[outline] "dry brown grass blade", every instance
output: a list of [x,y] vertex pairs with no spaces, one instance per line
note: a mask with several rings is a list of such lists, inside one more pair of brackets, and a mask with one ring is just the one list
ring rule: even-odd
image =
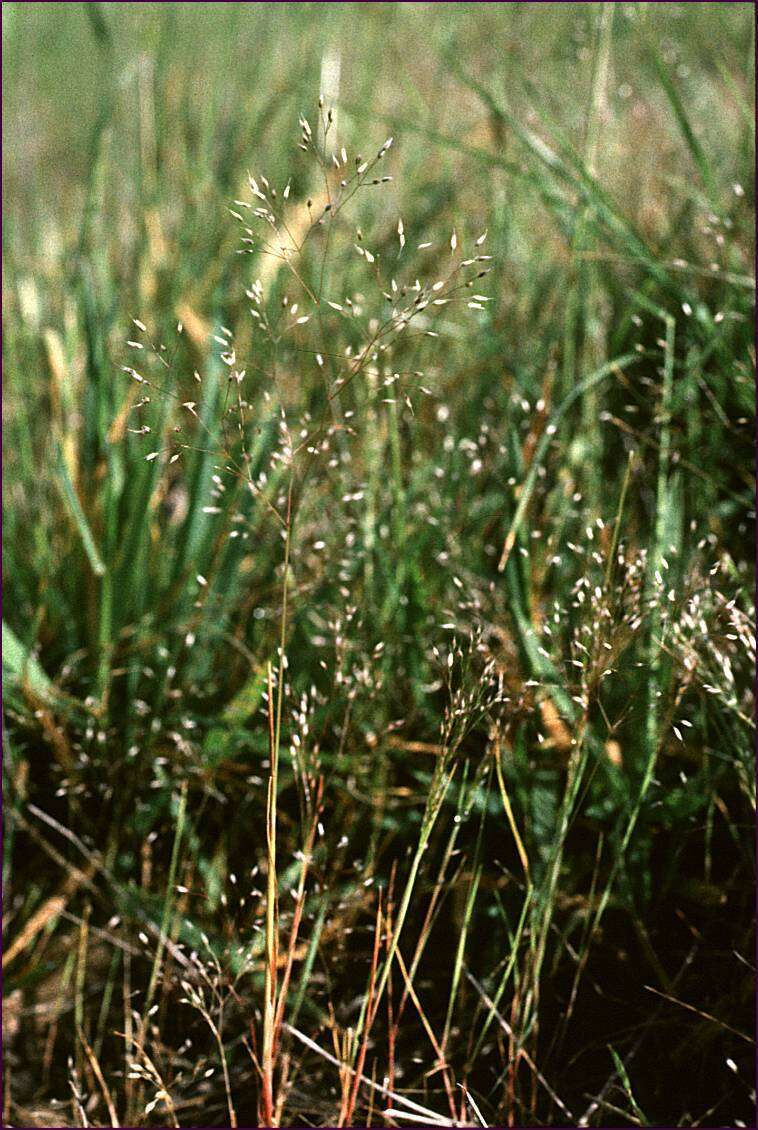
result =
[[111,1121],[111,1126],[115,1128],[119,1128],[119,1123],[115,1107],[111,1093],[105,1079],[99,1062],[80,1027],[77,1032],[80,1041],[83,1047],[89,1063],[95,1077],[101,1089]]
[[64,771],[68,773],[72,772],[76,764],[76,760],[63,727],[58,725],[52,712],[45,706],[40,704],[35,695],[29,691],[26,696],[35,708],[36,716],[42,727],[44,733],[51,745],[55,756]]
[[553,700],[547,694],[539,699],[539,707],[543,723],[548,733],[548,740],[545,744],[548,748],[552,746],[562,753],[569,753],[573,747],[573,739],[570,731],[561,716]]
[[517,1049],[517,1056],[523,1059],[532,1073],[534,1080],[539,1082],[552,1100],[573,1124],[574,1117],[538,1068],[533,1059],[523,1046],[516,1041],[514,1031],[498,1010],[482,986],[469,970],[465,970],[466,976],[477,992],[484,1004],[511,1041],[515,1042]]
[[450,1068],[443,1048],[436,1036],[429,1020],[425,1013],[411,980],[399,947],[394,951],[410,997],[415,1007],[434,1050],[437,1056],[437,1063],[433,1071],[441,1071],[453,1120],[457,1118],[453,1088],[453,1081],[450,1076]]
[[[362,1084],[395,1103],[400,1105],[427,1118],[435,1125],[454,1126],[454,1122],[438,1115],[434,1112],[411,1100],[374,1081],[365,1075],[360,1075],[359,1079]],[[344,1070],[350,1075],[357,1074],[354,1069],[342,1063],[340,1059],[325,1050],[303,1033],[286,1023],[284,1028],[304,1045],[339,1069]]]
[[[116,444],[123,441],[126,435],[130,414],[139,394],[138,385],[130,385],[121,408],[111,424],[106,438],[110,444]],[[66,457],[66,448],[63,442],[64,459]]]
[[176,313],[193,345],[200,350],[207,349],[210,332],[210,325],[186,302],[177,307]]
[[85,872],[72,868],[59,893],[48,898],[26,923],[21,932],[4,952],[2,958],[2,967],[4,968],[29,946],[48,923],[60,915],[78,889],[90,882],[97,869],[96,865],[90,864]]
[[[288,257],[297,252],[313,225],[315,217],[321,215],[329,199],[325,192],[313,196],[310,209],[305,201],[299,203],[287,221],[285,232],[292,244],[288,251]],[[268,286],[285,264],[284,259],[275,255],[267,254],[262,258],[259,269],[259,277],[264,288]]]
[[376,987],[378,963],[383,921],[382,902],[380,890],[377,907],[373,948],[367,995],[366,1016],[357,1062],[353,1074],[352,1086],[344,1110],[340,1113],[339,1126],[350,1125],[356,1104],[368,1047],[368,1042],[378,1003],[376,996]]
[[411,741],[395,735],[391,735],[386,740],[387,745],[391,748],[401,750],[405,752],[428,754],[434,756],[441,756],[446,752],[445,747],[437,743],[421,741]]
[[673,996],[648,985],[644,985],[646,990],[681,1008],[691,1012],[727,1031],[754,1047],[756,1041],[751,1037],[711,1014]]
[[305,905],[305,891],[309,865],[311,860],[321,812],[324,782],[322,777],[319,781],[313,817],[303,852],[303,862],[298,886],[293,919],[287,953],[278,956],[278,966],[284,968],[284,974],[281,983],[274,1027],[274,1056],[278,1050],[288,991],[294,962],[303,958],[308,950],[305,944],[298,947],[298,937]]
[[51,412],[53,423],[59,435],[63,457],[75,491],[78,489],[78,480],[80,461],[77,438],[79,433],[76,427],[71,426],[70,415],[70,406],[67,410],[67,400],[72,394],[70,387],[72,378],[61,335],[53,327],[47,327],[43,332],[44,341],[51,378],[50,384]]

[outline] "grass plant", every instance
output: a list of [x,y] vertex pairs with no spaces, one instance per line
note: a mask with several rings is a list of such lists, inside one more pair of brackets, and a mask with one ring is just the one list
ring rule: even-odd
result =
[[611,5],[5,5],[3,31],[7,181],[3,223],[5,412],[4,807],[4,1118],[14,1126],[292,1126],[751,1125],[754,1108],[754,470],[754,10],[747,4]]

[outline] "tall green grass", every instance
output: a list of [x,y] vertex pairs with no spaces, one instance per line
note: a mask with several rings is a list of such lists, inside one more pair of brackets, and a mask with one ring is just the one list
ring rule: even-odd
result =
[[[5,749],[6,1119],[18,1125],[199,1124],[453,1124],[720,1125],[750,1121],[753,771],[753,10],[746,5],[160,5],[7,5],[4,34],[8,192],[5,199]],[[393,134],[381,171],[395,179],[357,194],[348,213],[307,237],[300,276],[240,242],[239,199],[250,200],[248,172],[289,193],[301,240],[323,194],[323,176],[297,147],[300,114],[316,128],[318,95],[340,60],[332,151],[369,157]],[[433,282],[486,230],[478,301],[437,308],[433,337],[413,337],[335,391],[396,283]],[[329,452],[291,469],[285,453],[328,421]],[[312,320],[280,338],[255,330],[249,308],[281,327],[294,301]],[[324,303],[348,298],[364,311],[350,318]]]

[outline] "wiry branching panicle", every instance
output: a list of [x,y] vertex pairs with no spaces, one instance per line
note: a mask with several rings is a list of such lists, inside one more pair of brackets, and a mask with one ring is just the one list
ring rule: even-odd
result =
[[[375,176],[393,142],[389,137],[371,159],[349,158],[346,150],[328,154],[329,124],[324,117],[323,146],[317,143],[303,118],[301,148],[310,160],[312,173],[299,174],[314,182],[314,197],[295,199],[289,179],[279,193],[265,176],[247,176],[251,200],[236,200],[232,215],[242,224],[242,253],[252,256],[256,276],[245,292],[250,302],[250,361],[240,360],[231,329],[220,327],[212,336],[221,363],[228,371],[219,418],[211,421],[198,411],[197,388],[191,400],[183,400],[183,380],[174,367],[177,350],[153,343],[143,321],[133,321],[140,337],[126,344],[151,366],[151,374],[124,365],[124,371],[151,392],[133,406],[140,413],[159,395],[171,397],[179,410],[167,436],[169,446],[146,453],[148,461],[163,456],[171,464],[199,440],[214,442],[225,473],[245,477],[252,492],[264,491],[273,470],[298,458],[306,475],[313,460],[334,453],[337,434],[352,431],[354,413],[374,400],[389,405],[400,401],[411,411],[425,375],[417,365],[421,337],[438,337],[437,323],[444,306],[482,311],[490,296],[475,292],[490,271],[491,257],[479,251],[485,237],[474,240],[468,257],[458,252],[457,234],[450,240],[451,252],[440,261],[441,246],[424,241],[427,277],[404,276],[404,235],[395,254],[372,253],[361,228],[354,226],[348,215],[353,198],[391,183],[392,176]],[[270,467],[253,477],[250,451],[263,429],[260,408],[277,429],[277,442],[267,451]],[[313,373],[322,380],[317,403],[303,407],[303,389],[313,384]],[[357,277],[352,260],[354,252],[363,262],[364,270]],[[155,434],[149,425],[141,424],[138,434]],[[202,388],[203,380],[195,370],[194,379]]]
[[[374,239],[349,219],[351,203],[360,208],[367,193],[375,199],[363,212],[381,209],[375,194],[394,179],[383,171],[393,139],[389,137],[370,158],[329,150],[333,115],[321,105],[318,132],[301,116],[299,147],[310,165],[277,188],[264,174],[247,175],[248,197],[236,199],[230,213],[242,228],[240,252],[252,260],[255,277],[246,289],[248,326],[237,334],[223,324],[211,334],[217,358],[216,375],[193,369],[190,383],[182,375],[184,324],[177,325],[177,343],[171,350],[153,340],[144,320],[134,319],[137,336],[126,344],[140,360],[140,368],[123,367],[144,393],[132,407],[141,422],[128,430],[151,440],[146,462],[161,461],[168,473],[188,455],[204,456],[212,468],[202,514],[227,520],[218,534],[229,541],[248,538],[269,519],[282,541],[278,644],[261,697],[268,727],[267,850],[263,945],[265,979],[260,1058],[260,1116],[268,1126],[279,1120],[287,1069],[277,1066],[287,997],[279,982],[282,933],[277,850],[281,742],[288,743],[293,780],[298,784],[305,823],[312,830],[304,851],[289,946],[293,956],[307,892],[305,879],[317,830],[324,837],[319,816],[324,775],[317,747],[311,748],[309,720],[320,695],[315,687],[293,703],[289,638],[298,597],[300,531],[308,528],[311,495],[321,497],[335,471],[342,479],[336,498],[341,505],[363,501],[363,483],[348,488],[352,440],[360,431],[363,415],[390,414],[396,428],[399,406],[413,414],[417,394],[430,395],[420,363],[425,340],[439,338],[439,321],[453,310],[483,311],[490,298],[481,292],[492,258],[480,250],[486,236],[476,236],[467,254],[455,229],[445,244],[423,241],[419,263],[409,262],[403,220],[395,220],[399,246],[388,247],[381,231],[382,212]],[[478,657],[473,640],[465,654],[456,643],[442,668],[450,699],[442,724],[442,749],[421,825],[419,853],[423,854],[445,799],[461,742],[491,707],[488,669],[471,681],[452,669]],[[375,644],[372,658],[346,655],[344,630],[355,619],[356,609],[349,606],[328,626],[334,641],[333,664],[321,663],[353,711],[357,700],[371,698],[382,688],[382,674],[374,670],[384,642]],[[227,1079],[221,1032],[224,1005],[219,997],[217,1020],[201,992],[185,983],[186,1000],[204,1016],[218,1043]],[[212,598],[212,583],[197,573],[195,607],[201,612]],[[228,493],[240,494],[239,512],[229,521]],[[310,183],[312,195],[302,198],[292,191],[293,181]],[[323,549],[326,543],[307,533],[303,548]],[[406,908],[420,859],[418,855],[406,888]],[[384,991],[389,965],[379,981],[378,1001]],[[158,424],[144,422],[159,404]],[[190,631],[184,646],[193,647],[197,637]]]

